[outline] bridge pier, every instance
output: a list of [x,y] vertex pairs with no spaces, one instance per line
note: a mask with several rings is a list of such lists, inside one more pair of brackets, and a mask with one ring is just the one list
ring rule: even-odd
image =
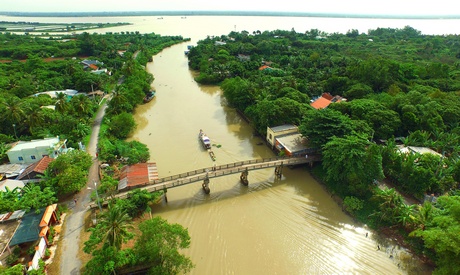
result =
[[167,190],[165,186],[164,189],[163,188],[165,202],[168,203],[167,192]]
[[240,181],[243,185],[248,186],[248,178],[247,180],[248,174],[248,168],[246,168],[245,171],[242,172],[240,177]]
[[281,163],[280,165],[275,167],[275,176],[277,179],[281,179],[282,178],[282,174],[283,164]]
[[210,181],[207,173],[206,176],[204,180],[203,181],[202,187],[204,192],[206,193],[204,194],[209,194],[210,192],[209,183]]

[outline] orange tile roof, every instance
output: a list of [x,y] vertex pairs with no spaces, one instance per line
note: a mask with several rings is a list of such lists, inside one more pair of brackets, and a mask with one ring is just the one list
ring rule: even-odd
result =
[[57,204],[52,204],[54,205],[49,205],[45,210],[45,211],[43,215],[40,223],[39,226],[42,227],[48,226],[51,219],[52,215],[55,211],[57,206]]
[[317,109],[321,109],[325,108],[331,104],[332,102],[332,101],[323,97],[321,97],[317,99],[317,100],[310,104],[313,108]]
[[269,66],[265,65],[262,66],[258,69],[260,70],[264,70],[270,68]]

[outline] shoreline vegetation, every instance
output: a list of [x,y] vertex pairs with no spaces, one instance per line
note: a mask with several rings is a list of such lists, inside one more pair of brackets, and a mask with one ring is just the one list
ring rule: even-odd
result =
[[98,12],[18,12],[0,12],[0,15],[9,16],[32,17],[91,17],[95,16],[100,17],[109,17],[114,16],[118,17],[123,16],[261,16],[294,17],[320,17],[343,18],[347,18],[398,19],[460,19],[460,15],[412,15],[408,14],[404,15],[392,15],[370,14],[321,13],[295,12],[265,11],[208,11],[204,10],[202,11],[196,10],[198,11],[142,11]]

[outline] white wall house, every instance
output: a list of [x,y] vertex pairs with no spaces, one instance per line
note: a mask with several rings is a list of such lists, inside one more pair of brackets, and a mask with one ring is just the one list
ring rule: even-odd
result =
[[286,124],[287,125],[283,125],[270,128],[271,127],[267,127],[267,133],[266,140],[273,148],[276,144],[275,140],[277,136],[278,137],[285,135],[291,134],[298,133],[298,127],[294,125]]
[[7,153],[10,163],[29,164],[34,163],[41,159],[45,156],[49,156],[55,158],[64,151],[68,150],[67,149],[66,144],[66,140],[60,140],[59,137],[55,137],[51,138],[47,138],[39,140],[25,141],[20,141],[13,145],[13,146]]

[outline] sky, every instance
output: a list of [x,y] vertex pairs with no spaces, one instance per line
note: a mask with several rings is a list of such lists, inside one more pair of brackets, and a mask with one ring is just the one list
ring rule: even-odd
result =
[[455,4],[458,0],[438,0],[434,1],[422,0],[304,0],[248,0],[244,1],[238,0],[229,1],[221,0],[103,0],[0,0],[0,11],[33,12],[99,12],[122,11],[194,11],[198,10],[213,11],[223,11],[227,10],[236,11],[269,11],[292,12],[323,13],[357,14],[388,15],[460,15],[460,11]]

